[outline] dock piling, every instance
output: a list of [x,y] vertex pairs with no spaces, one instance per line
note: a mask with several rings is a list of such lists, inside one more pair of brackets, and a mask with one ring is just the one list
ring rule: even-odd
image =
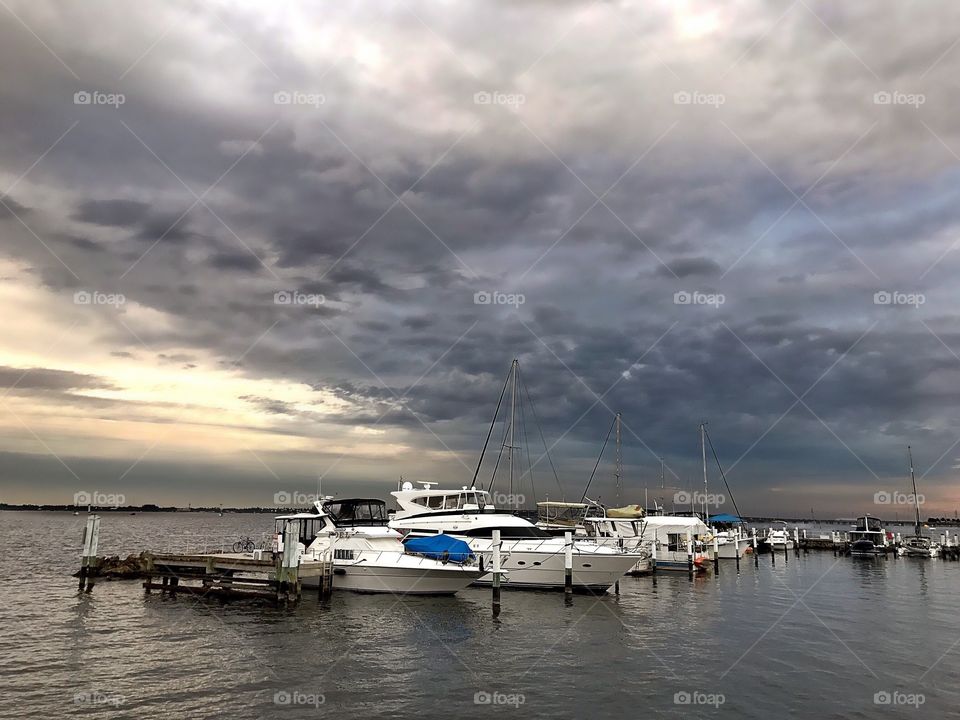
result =
[[501,531],[495,528],[492,533],[493,567],[492,600],[492,612],[494,618],[499,617],[501,606]]
[[572,602],[572,575],[573,547],[572,532],[568,531],[564,532],[565,550],[564,562],[565,574],[565,598],[567,602]]
[[98,561],[97,554],[100,526],[100,516],[94,515],[89,515],[85,526],[82,545],[81,566],[79,574],[79,591],[91,592],[94,585]]
[[758,568],[759,566],[759,557],[757,539],[756,533],[756,529],[754,526],[751,530],[751,538],[754,561],[755,567]]
[[657,546],[658,542],[656,529],[653,542],[651,546],[651,569],[653,585],[656,586],[657,582]]
[[716,535],[714,535],[713,540],[714,569],[715,574],[718,578],[720,572],[719,565],[719,543],[718,539]]
[[692,580],[694,576],[694,561],[692,537],[691,530],[687,528],[686,535],[686,544],[687,554],[688,574],[690,579]]

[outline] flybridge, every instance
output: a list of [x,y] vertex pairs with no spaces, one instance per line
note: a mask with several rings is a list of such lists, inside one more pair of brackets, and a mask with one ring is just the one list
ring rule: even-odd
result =
[[428,511],[463,511],[467,512],[496,511],[495,507],[486,491],[464,486],[459,490],[433,490],[434,482],[421,482],[423,489],[415,489],[411,482],[403,482],[400,490],[390,493],[396,498],[399,508],[396,517],[403,517]]

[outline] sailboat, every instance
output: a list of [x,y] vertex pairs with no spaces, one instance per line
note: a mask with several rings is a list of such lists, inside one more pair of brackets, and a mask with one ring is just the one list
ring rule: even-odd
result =
[[915,503],[915,530],[913,536],[904,537],[898,549],[898,554],[902,556],[931,558],[938,555],[941,547],[929,537],[922,534],[919,509],[919,498],[917,490],[911,447],[908,446],[908,456]]

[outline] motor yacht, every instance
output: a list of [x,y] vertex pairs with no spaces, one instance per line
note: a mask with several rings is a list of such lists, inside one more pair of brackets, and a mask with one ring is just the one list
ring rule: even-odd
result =
[[[502,567],[508,574],[507,588],[564,588],[566,539],[551,534],[522,518],[496,508],[487,491],[465,486],[458,490],[434,489],[435,483],[424,482],[416,490],[411,482],[403,482],[399,490],[391,493],[399,507],[388,525],[408,538],[429,536],[444,533],[464,540],[474,552],[489,555],[493,548],[492,531],[500,530]],[[574,589],[597,592],[606,591],[641,559],[640,554],[582,538],[574,538],[572,542],[572,580]],[[479,584],[492,583],[492,574],[478,579]]]
[[[298,555],[302,567],[329,559],[331,549],[334,568],[334,588],[366,593],[392,593],[404,595],[449,595],[465,588],[484,574],[480,557],[464,543],[455,544],[455,537],[443,548],[421,548],[418,552],[403,545],[401,534],[387,527],[388,519],[385,502],[373,499],[347,499],[315,504],[314,512],[298,513],[276,517],[278,537],[282,538],[282,528],[290,520],[299,521]],[[320,578],[307,575],[303,580],[304,585],[316,585]]]

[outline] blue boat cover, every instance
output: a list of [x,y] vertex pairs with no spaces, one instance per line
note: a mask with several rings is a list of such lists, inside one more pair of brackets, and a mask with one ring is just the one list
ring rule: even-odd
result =
[[720,514],[709,517],[712,522],[729,523],[735,523],[742,522],[741,518],[735,515],[729,514]]
[[460,563],[465,562],[471,558],[473,554],[468,544],[463,541],[445,534],[438,534],[433,536],[413,538],[405,542],[405,546],[408,552],[419,554],[429,558]]

